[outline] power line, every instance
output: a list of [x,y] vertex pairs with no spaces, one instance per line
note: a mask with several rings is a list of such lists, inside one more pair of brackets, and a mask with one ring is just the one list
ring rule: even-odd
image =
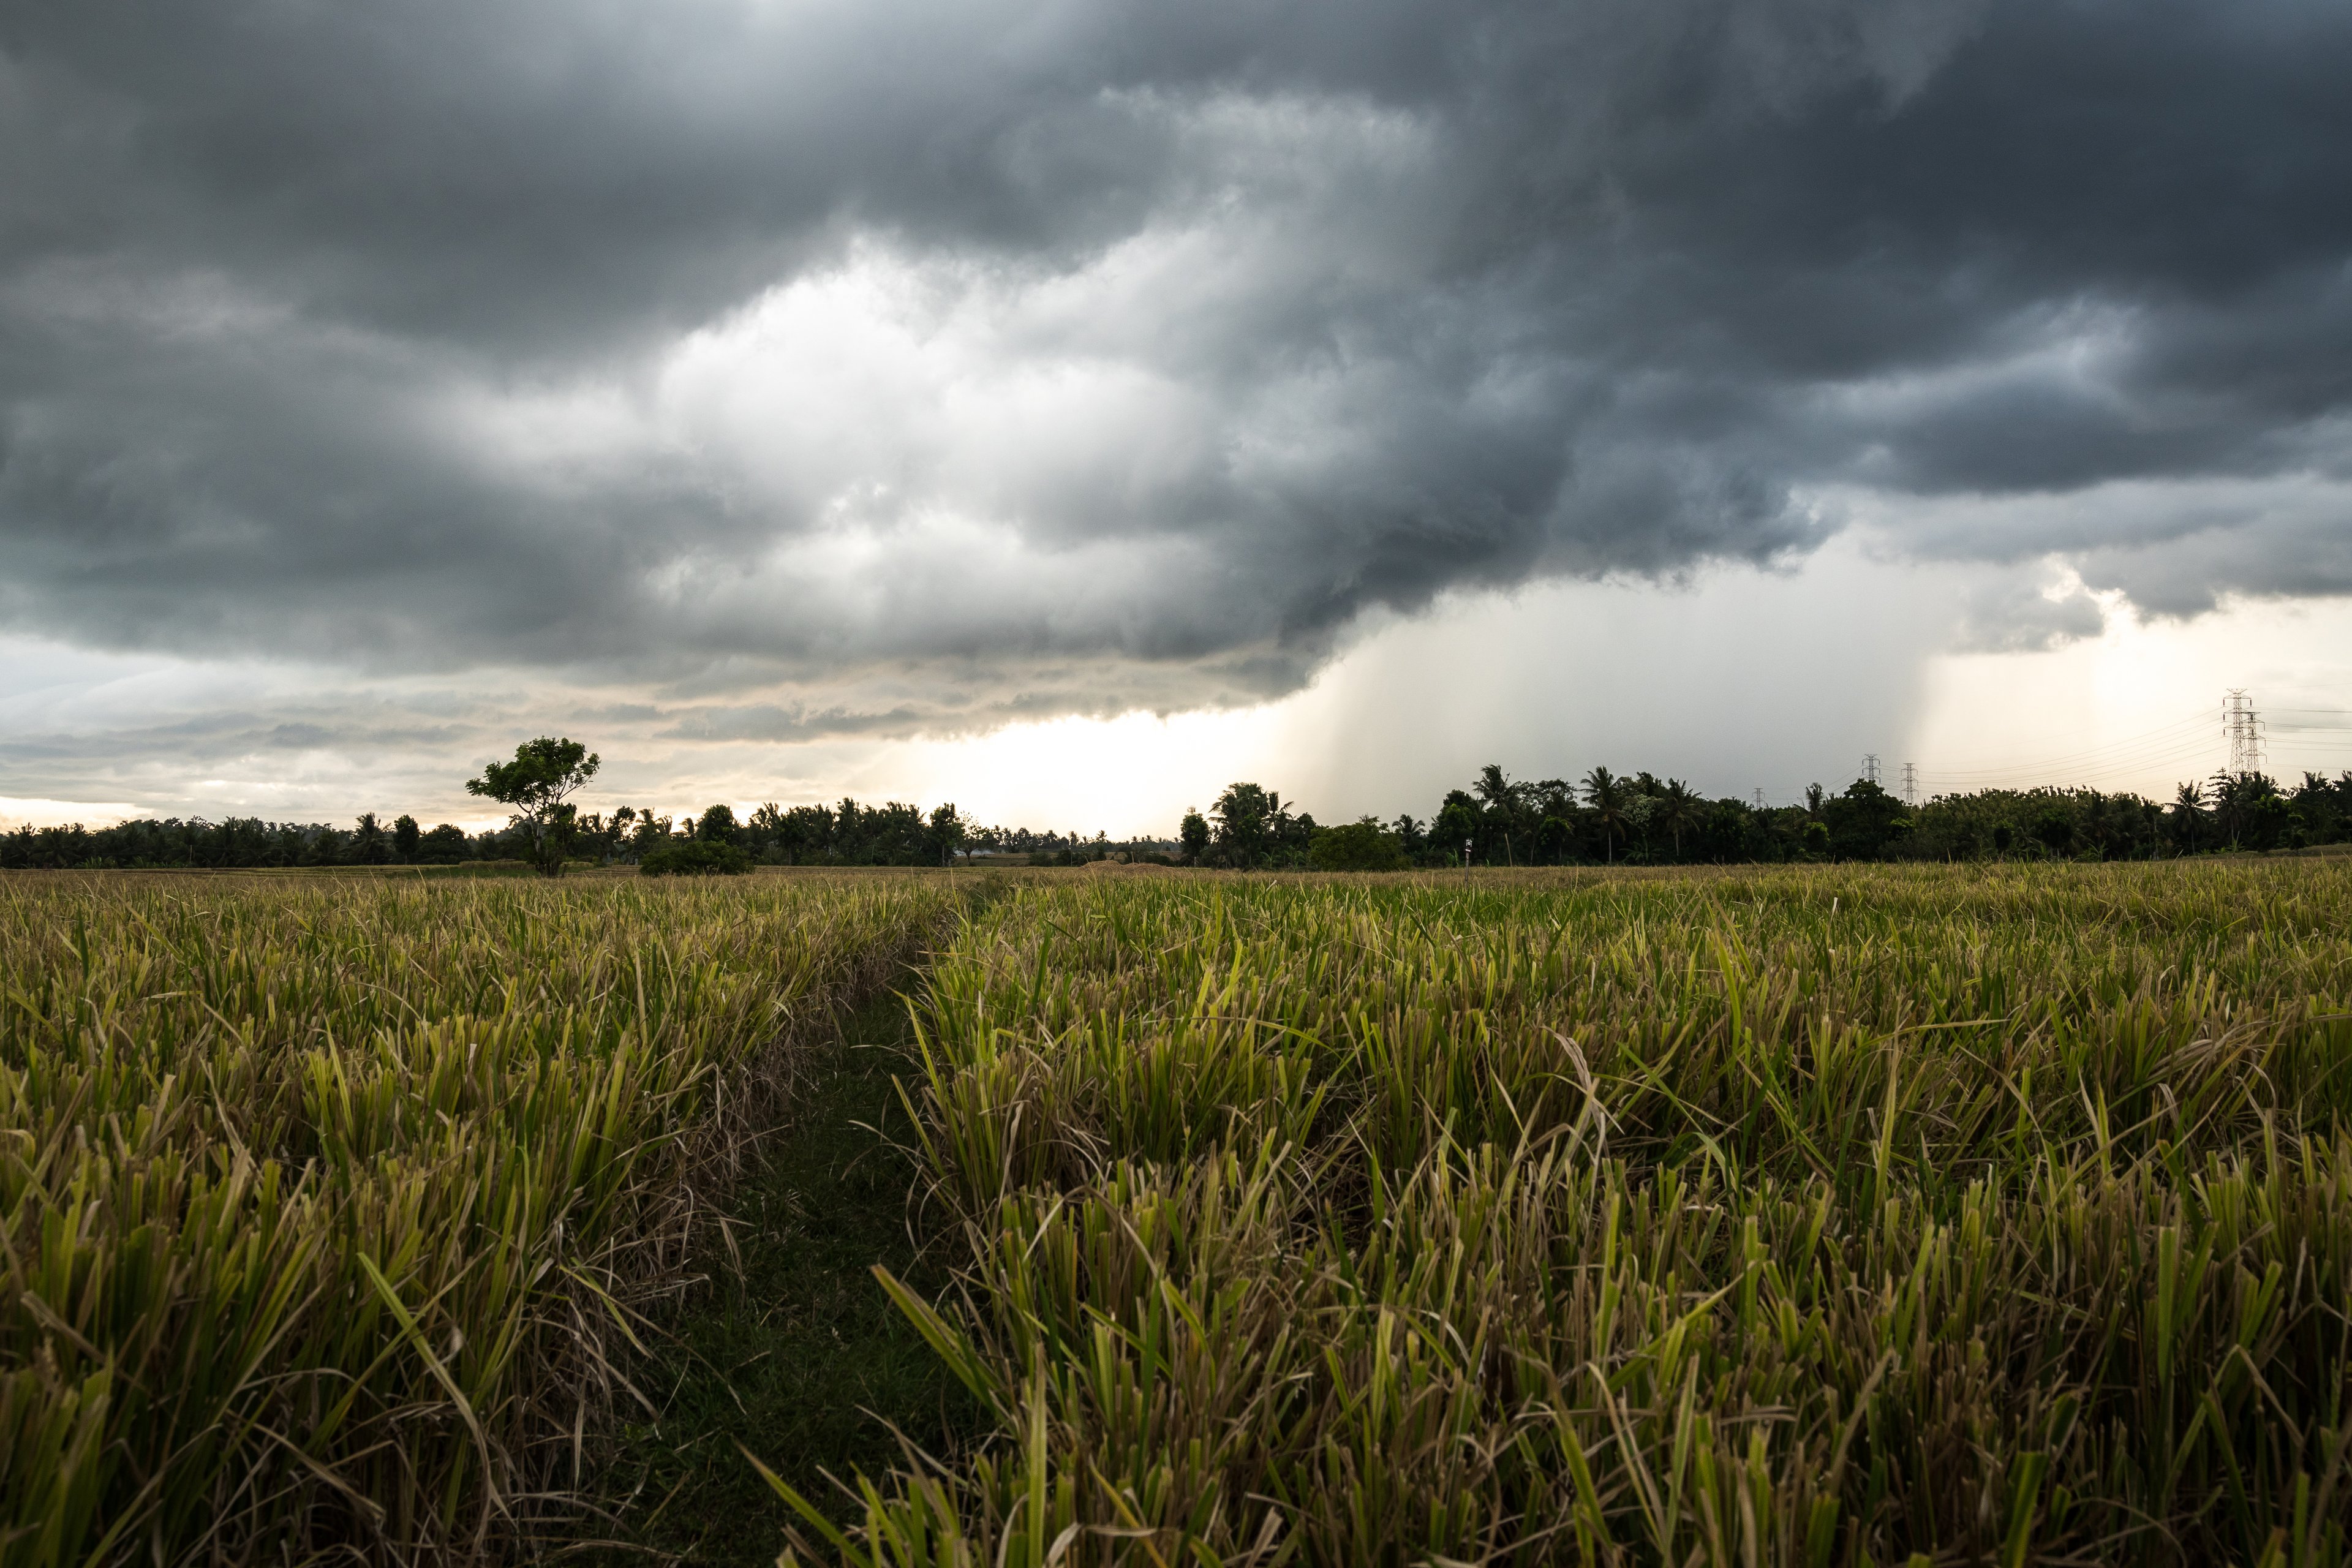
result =
[[2183,756],[2214,753],[2214,742],[2202,736],[2173,736],[2105,752],[2005,767],[1973,770],[1935,770],[1935,777],[2011,776],[2021,773],[2099,772]]
[[[2202,714],[2187,715],[2150,730],[2048,757],[1992,767],[1938,769],[1923,774],[1916,763],[1903,763],[1902,788],[1906,803],[1915,805],[1921,793],[1951,793],[1987,788],[2021,787],[2026,780],[2046,783],[2060,778],[2086,785],[2132,773],[2140,773],[2213,756],[2210,710]],[[2221,706],[2228,773],[2259,772],[2267,763],[2269,724],[2246,689],[2230,689]],[[2352,725],[2289,724],[2278,726],[2298,737],[2283,743],[2294,754],[2352,752]],[[2273,713],[2302,715],[2352,715],[2352,709],[2338,708],[2274,709]],[[1864,776],[1871,784],[1880,783],[1879,757],[1870,752],[1864,757]]]
[[2068,755],[1993,768],[1937,770],[1926,775],[1931,792],[1961,792],[1978,788],[2026,787],[2061,778],[2084,785],[2212,755],[2212,742],[2195,731],[2210,735],[2209,716],[2189,716],[2132,737],[2082,749]]
[[2210,718],[2200,716],[2162,728],[2063,753],[2027,759],[1990,767],[1937,769],[1937,775],[1959,777],[2010,775],[2023,772],[2054,772],[2103,764],[2151,752],[2174,750],[2185,745],[2208,745],[2211,743],[2191,733],[2210,726]]
[[1924,775],[1932,783],[1962,788],[1996,787],[2021,780],[2047,781],[2054,778],[2099,779],[2179,764],[2189,764],[2202,772],[2205,760],[2213,757],[2212,742],[2202,739],[2145,746],[2135,751],[2078,761],[2035,765],[2026,764],[1966,773],[1934,773]]
[[2161,772],[2203,775],[2208,758],[2201,752],[2102,767],[2043,773],[2021,772],[2012,774],[1967,780],[1955,780],[1923,774],[1922,785],[1942,793],[1979,789],[2016,788],[2063,783],[2088,784]]
[[2177,733],[2204,729],[2211,723],[2208,713],[2196,713],[2148,731],[2062,753],[1992,768],[1937,770],[1936,776],[1949,778],[2007,775],[2028,772],[2055,772],[2111,760],[2116,756],[2132,754],[2173,741]]

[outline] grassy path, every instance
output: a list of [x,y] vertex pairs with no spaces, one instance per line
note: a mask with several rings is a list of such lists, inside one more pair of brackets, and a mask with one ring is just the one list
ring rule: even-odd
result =
[[910,1035],[901,997],[887,993],[862,1008],[816,1062],[790,1131],[777,1140],[769,1165],[746,1181],[731,1205],[742,1268],[713,1267],[713,1282],[670,1321],[638,1384],[662,1414],[625,1422],[604,1468],[604,1504],[618,1513],[618,1537],[635,1547],[698,1563],[772,1563],[782,1543],[783,1509],[737,1448],[739,1442],[810,1498],[840,1500],[823,1474],[885,1473],[898,1457],[886,1420],[931,1453],[942,1452],[954,1430],[977,1426],[980,1415],[870,1276],[877,1262],[927,1289],[935,1288],[908,1234],[907,1197],[915,1173],[908,1160],[875,1131],[902,1139],[908,1128],[890,1078],[903,1074]]

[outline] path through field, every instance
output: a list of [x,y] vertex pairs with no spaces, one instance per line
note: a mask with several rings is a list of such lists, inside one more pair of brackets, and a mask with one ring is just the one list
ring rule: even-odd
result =
[[[919,1172],[905,1145],[912,1134],[891,1079],[910,1072],[906,1003],[895,988],[871,999],[807,1065],[801,1098],[768,1163],[748,1178],[731,1204],[736,1258],[707,1257],[710,1281],[666,1322],[636,1382],[659,1415],[628,1405],[596,1496],[620,1539],[637,1548],[707,1564],[772,1564],[782,1543],[782,1506],[743,1455],[754,1454],[791,1484],[850,1518],[853,1512],[825,1476],[881,1475],[905,1462],[890,1427],[935,1455],[980,1432],[983,1415],[875,1280],[877,1263],[929,1292],[945,1287],[944,1269],[917,1256],[907,1200]],[[644,1561],[634,1551],[611,1562]]]

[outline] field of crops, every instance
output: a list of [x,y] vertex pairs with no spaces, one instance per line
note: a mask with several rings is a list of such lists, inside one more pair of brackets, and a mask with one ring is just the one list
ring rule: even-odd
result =
[[2345,1562],[2352,1492],[2352,869],[2304,864],[1790,870],[1660,878],[1293,881],[1143,876],[1029,885],[975,917],[932,971],[915,1082],[929,1222],[961,1256],[962,1289],[902,1304],[991,1414],[992,1436],[865,1484],[862,1527],[803,1510],[801,1553],[885,1563],[1582,1562],[1694,1563]]
[[[735,1442],[806,1479],[839,1456],[777,1453],[775,1431],[685,1432],[691,1342],[753,1364],[760,1323],[798,1321],[782,1354],[859,1360],[822,1314],[759,1302],[700,1342],[678,1284],[760,1238],[709,1223],[764,1130],[790,1124],[789,1068],[845,1004],[884,981],[907,986],[915,1028],[898,1110],[831,1130],[915,1188],[891,1258],[920,1257],[925,1284],[878,1279],[971,1397],[950,1420],[909,1396],[902,1468],[769,1500],[797,1557],[870,1564],[1595,1563],[2208,1563],[2345,1565],[2352,1515],[2352,865],[2236,863],[1286,879],[1139,871],[538,883],[17,874],[0,897],[0,1568],[116,1563],[511,1560],[637,1525],[722,1468],[755,1487]],[[833,1163],[806,1163],[777,1213],[821,1208]],[[625,1460],[666,1494],[600,1491],[598,1466]],[[692,1442],[700,1470],[666,1471],[645,1446]],[[773,1411],[726,1386],[710,1408]]]
[[796,1043],[940,931],[950,907],[938,879],[765,879],[748,885],[454,883],[16,873],[0,886],[0,1565],[448,1559],[518,1553],[575,1473],[628,1321],[708,1239],[701,1217],[774,1105]]

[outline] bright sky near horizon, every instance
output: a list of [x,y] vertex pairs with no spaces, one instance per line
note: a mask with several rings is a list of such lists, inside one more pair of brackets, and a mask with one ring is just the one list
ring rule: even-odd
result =
[[[1058,717],[961,736],[711,743],[603,733],[592,711],[556,723],[603,746],[607,766],[591,802],[688,812],[723,798],[742,813],[762,800],[953,800],[980,820],[1071,831],[1169,836],[1180,814],[1237,778],[1265,781],[1327,821],[1429,810],[1487,760],[1521,777],[1579,776],[1595,762],[1684,776],[1710,794],[1792,801],[1811,781],[1842,788],[1874,751],[1892,788],[1914,763],[1922,793],[2067,782],[2168,797],[2177,782],[2208,775],[2227,759],[2220,704],[2226,685],[2244,683],[2265,714],[2271,767],[2288,777],[2352,769],[2352,601],[2237,601],[2193,620],[2144,622],[2118,605],[2099,634],[2034,650],[1953,651],[1948,637],[1959,595],[1949,572],[1877,562],[1843,542],[1785,575],[1724,568],[1679,591],[1640,583],[1555,584],[1446,599],[1429,613],[1368,630],[1301,690],[1271,702],[1225,710]],[[354,798],[435,821],[494,824],[457,786],[472,753],[421,737],[404,751],[358,751],[274,735],[209,778],[184,779],[163,748],[132,754],[112,799],[0,800],[0,826],[189,813],[342,819]],[[199,705],[268,678],[255,669],[14,649],[9,656],[49,671],[47,683],[0,699],[0,715],[16,732],[88,713],[100,730],[184,700]]]
[[2352,13],[2326,0],[1496,0],[1496,5],[982,0],[396,0],[354,8],[42,0],[13,11],[0,53],[0,825],[154,814],[347,821],[361,809],[482,823],[460,781],[531,734],[572,733],[606,759],[593,806],[899,797],[1030,827],[1158,834],[1234,778],[1262,781],[1326,818],[1427,811],[1486,762],[1538,779],[1608,765],[1775,799],[1914,763],[1926,790],[2068,782],[2160,793],[2221,765],[2222,691],[2252,694],[2276,773],[2352,768]]

